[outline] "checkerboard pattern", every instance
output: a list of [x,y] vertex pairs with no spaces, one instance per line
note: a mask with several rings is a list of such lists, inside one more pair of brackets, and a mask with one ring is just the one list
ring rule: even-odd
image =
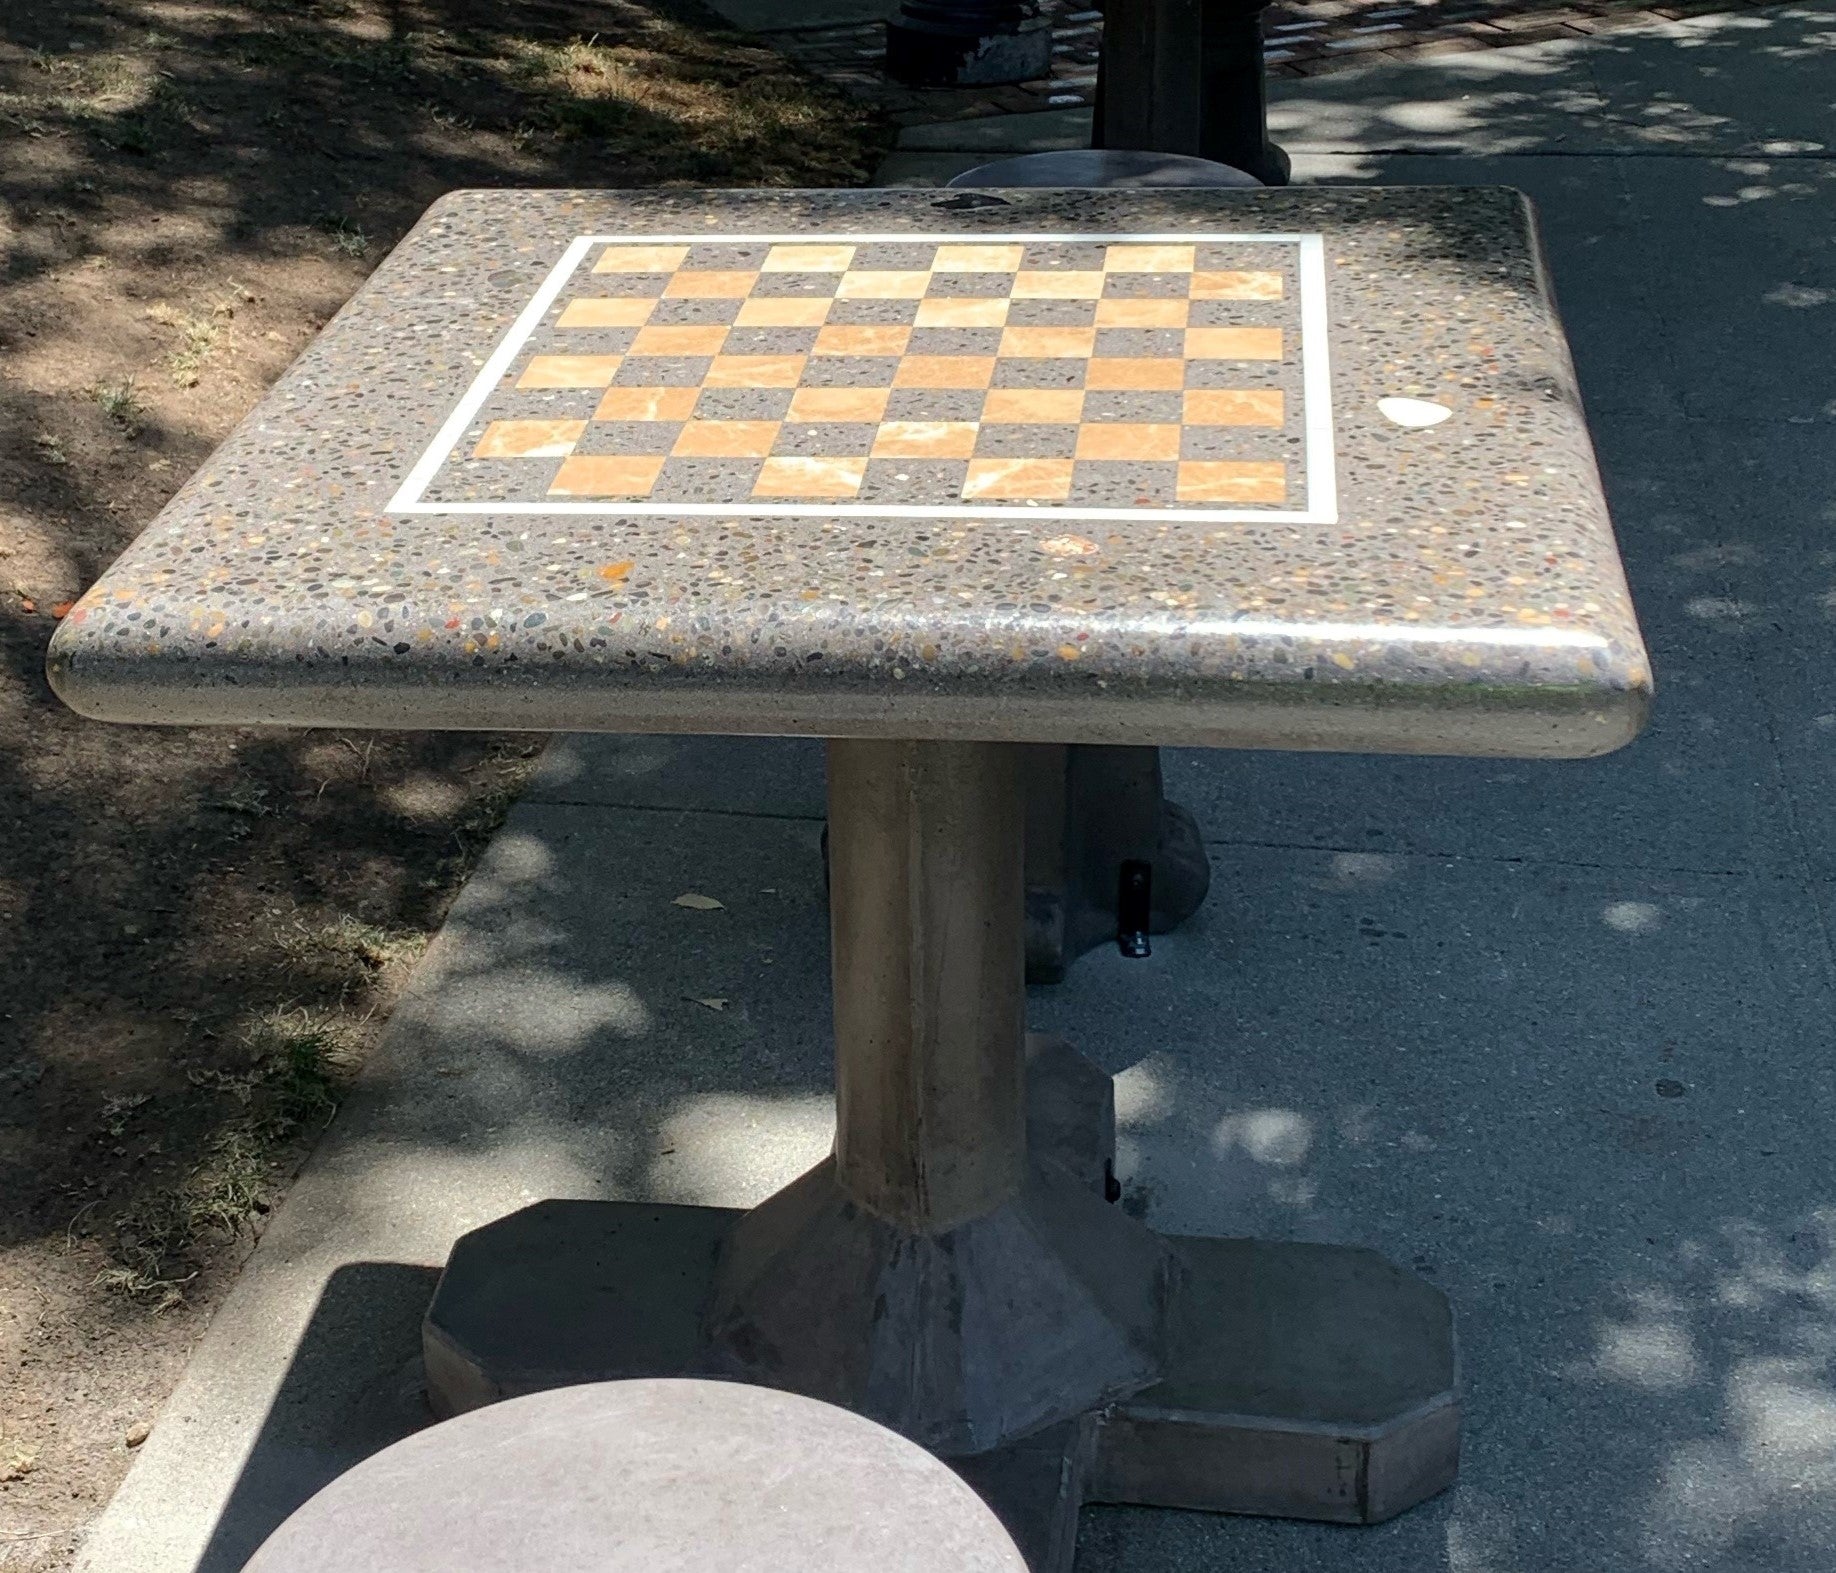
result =
[[1299,319],[1293,246],[1249,241],[908,242],[609,242],[588,253],[438,471],[426,498],[745,506],[808,503],[815,512],[877,504],[922,505],[974,513],[997,507],[1285,509],[1301,505]]

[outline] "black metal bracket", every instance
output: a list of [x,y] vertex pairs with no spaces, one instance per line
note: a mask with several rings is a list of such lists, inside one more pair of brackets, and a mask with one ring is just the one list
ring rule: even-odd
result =
[[1148,746],[1030,745],[1026,767],[1026,864],[1027,976],[1029,983],[1057,983],[1077,956],[1106,940],[1115,940],[1127,955],[1145,956],[1149,951],[1148,934],[1172,931],[1198,908],[1209,889],[1210,868],[1197,823],[1185,809],[1164,799],[1159,749]]

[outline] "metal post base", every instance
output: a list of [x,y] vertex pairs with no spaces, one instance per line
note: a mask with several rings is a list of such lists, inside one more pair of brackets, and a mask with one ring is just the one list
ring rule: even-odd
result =
[[1269,140],[1260,14],[1269,0],[1107,0],[1095,106],[1092,147],[1183,154],[1215,161],[1246,172],[1269,187],[1288,184],[1291,163],[1286,153]]
[[[1459,1411],[1451,1308],[1439,1290],[1363,1248],[1155,1235],[1097,1199],[1108,1192],[1114,1133],[1110,1079],[1063,1043],[1030,1042],[1026,1135],[1048,1197],[1016,1207],[993,1253],[968,1234],[953,1272],[899,1271],[876,1245],[870,1263],[857,1248],[873,1234],[844,1220],[814,1173],[748,1214],[726,1209],[610,1202],[545,1201],[460,1239],[425,1320],[424,1342],[431,1401],[442,1417],[521,1393],[586,1381],[678,1375],[741,1376],[846,1401],[881,1420],[896,1410],[873,1381],[876,1339],[946,1373],[940,1386],[975,1389],[974,1425],[947,1442],[1000,1440],[977,1452],[951,1447],[951,1461],[999,1513],[1037,1573],[1069,1573],[1083,1503],[1119,1502],[1369,1524],[1390,1517],[1451,1484],[1457,1468]],[[995,1336],[1003,1295],[1021,1291],[1016,1315],[1030,1337],[1052,1342],[1037,1316],[1046,1303],[1022,1281],[1043,1265],[1073,1330],[1088,1327],[1091,1303],[1110,1308],[1108,1328],[1131,1324],[1113,1311],[1159,1299],[1155,1370],[1122,1379],[1120,1397],[1045,1360],[1009,1362],[1018,1341]],[[775,1358],[735,1334],[734,1307],[768,1307]],[[758,1271],[734,1266],[767,1239],[781,1290],[757,1297]],[[1117,1370],[1117,1346],[1143,1346],[1092,1334],[1106,1372]],[[1101,1252],[1110,1282],[1094,1290],[1082,1267]],[[1062,1415],[1048,1387],[1091,1402]],[[815,1308],[803,1338],[792,1337],[798,1303]],[[812,1235],[784,1227],[791,1214],[820,1220]],[[1002,1262],[1000,1253],[1029,1234],[1020,1261]],[[1061,1232],[1088,1227],[1082,1246]]]
[[898,15],[887,22],[886,70],[889,77],[905,85],[924,88],[1003,84],[1037,80],[1051,75],[1052,35],[1049,20],[1039,15],[1033,0],[905,0]]
[[1026,749],[1026,978],[1032,984],[1059,982],[1076,956],[1118,936],[1118,888],[1124,864],[1145,863],[1151,871],[1150,932],[1158,934],[1173,931],[1200,907],[1209,889],[1211,872],[1198,823],[1186,809],[1164,798],[1158,748],[1042,744]]

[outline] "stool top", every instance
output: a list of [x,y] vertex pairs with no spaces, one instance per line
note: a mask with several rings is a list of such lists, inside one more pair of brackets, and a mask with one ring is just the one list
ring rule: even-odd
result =
[[693,1380],[640,1380],[569,1387],[502,1402],[435,1426],[380,1452],[332,1482],[285,1521],[247,1563],[246,1573],[626,1573],[1024,1573],[1027,1564],[991,1510],[952,1470],[921,1448],[871,1421],[811,1399],[741,1384]]
[[950,189],[1022,187],[1099,188],[1134,186],[1259,188],[1264,183],[1249,173],[1215,161],[1188,155],[1119,149],[1062,149],[1009,156],[955,175],[947,184]]
[[57,631],[49,675],[66,702],[102,720],[754,732],[1582,755],[1618,747],[1641,725],[1650,679],[1523,199],[1504,189],[1135,190],[977,192],[463,192],[442,200]]

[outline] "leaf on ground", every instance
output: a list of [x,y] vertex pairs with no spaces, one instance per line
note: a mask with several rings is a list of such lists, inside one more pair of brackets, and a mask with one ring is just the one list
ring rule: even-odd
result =
[[621,583],[632,571],[634,564],[632,560],[623,560],[604,565],[598,569],[599,576],[611,583]]
[[692,1002],[717,1012],[725,1011],[730,1001],[724,997],[689,997]]
[[724,910],[724,903],[707,895],[691,891],[674,898],[673,905],[699,911]]
[[21,608],[24,612],[29,614],[36,613],[37,609],[36,603],[33,599],[26,597],[21,597]]
[[75,603],[71,601],[53,603],[51,610],[51,617],[60,620],[67,615]]

